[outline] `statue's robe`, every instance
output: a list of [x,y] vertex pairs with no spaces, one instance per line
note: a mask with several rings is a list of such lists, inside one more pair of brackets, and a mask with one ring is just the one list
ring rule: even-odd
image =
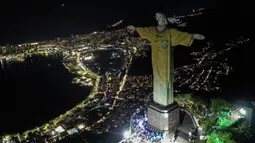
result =
[[171,47],[178,46],[176,45],[190,46],[193,42],[193,35],[186,32],[182,32],[175,29],[168,29],[161,33],[157,33],[156,27],[139,27],[135,29],[139,34],[142,39],[145,39],[150,41],[151,42],[152,52],[152,63],[154,80],[153,91],[153,101],[161,105],[166,106],[172,103],[173,103],[173,52]]

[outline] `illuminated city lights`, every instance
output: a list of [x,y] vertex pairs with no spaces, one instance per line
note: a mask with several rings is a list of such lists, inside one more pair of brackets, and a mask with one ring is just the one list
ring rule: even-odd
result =
[[59,134],[65,131],[62,126],[59,126],[54,130]]
[[[67,40],[58,39],[50,41],[18,45],[9,45],[0,47],[0,62],[3,69],[5,68],[5,62],[10,62],[15,61],[20,62],[33,55],[41,55],[45,56],[54,55],[59,55],[63,56],[63,64],[68,70],[76,75],[72,83],[84,86],[92,87],[92,91],[86,99],[64,114],[42,125],[31,130],[25,131],[20,135],[28,138],[28,134],[46,135],[50,135],[54,136],[60,134],[59,136],[66,131],[70,135],[81,131],[92,131],[99,135],[103,132],[108,132],[111,127],[115,127],[130,121],[130,116],[136,114],[147,105],[152,91],[152,85],[153,79],[152,75],[140,76],[129,76],[128,74],[131,64],[136,57],[147,57],[146,52],[151,48],[149,42],[143,41],[136,37],[130,36],[125,29],[119,29],[109,32],[105,31],[92,33],[87,35],[78,35]],[[193,58],[193,64],[176,67],[174,71],[175,79],[174,83],[177,88],[187,87],[192,90],[204,90],[208,91],[215,90],[219,90],[218,80],[223,76],[229,74],[232,69],[228,64],[227,59],[222,59],[222,56],[233,49],[249,41],[249,38],[241,37],[236,39],[227,41],[221,50],[215,52],[213,43],[207,41],[207,45],[198,51],[190,54]],[[153,130],[147,126],[147,117],[143,116],[136,121],[132,122],[135,129],[134,133],[128,130],[123,133],[124,139],[133,142],[142,143],[149,140],[160,141],[164,136],[163,134]],[[101,68],[95,61],[96,57],[94,51],[100,51],[115,50],[111,55],[110,59],[122,58],[124,62],[120,68],[108,70],[105,74],[100,74]],[[181,18],[201,15],[203,9],[199,9],[188,15],[169,18],[170,22],[180,24],[185,23]],[[98,120],[92,124],[88,124],[88,114],[97,111]],[[233,123],[222,118],[220,124],[229,125]],[[14,137],[17,135],[4,135],[3,139]],[[55,138],[52,141],[50,137],[50,142],[56,142],[59,138]],[[245,110],[240,110],[240,114],[245,114]],[[207,136],[200,136],[199,138],[204,140]]]
[[81,125],[78,125],[78,129],[80,129],[80,130],[84,128],[85,127],[82,123]]

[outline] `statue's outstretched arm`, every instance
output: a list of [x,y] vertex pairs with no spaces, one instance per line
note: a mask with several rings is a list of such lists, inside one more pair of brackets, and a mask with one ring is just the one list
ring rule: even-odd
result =
[[193,34],[193,38],[197,40],[204,40],[205,38],[205,36],[200,34]]
[[141,38],[144,39],[151,41],[151,40],[153,36],[152,28],[150,27],[135,27],[131,25],[127,26],[127,28],[128,30],[133,32],[136,31],[137,31]]
[[197,40],[203,40],[206,38],[203,35],[199,34],[192,34],[185,32],[180,31],[175,29],[171,29],[169,32],[171,33],[169,33],[171,37],[171,42],[172,46],[182,45],[183,46],[191,46],[195,38],[196,41]]

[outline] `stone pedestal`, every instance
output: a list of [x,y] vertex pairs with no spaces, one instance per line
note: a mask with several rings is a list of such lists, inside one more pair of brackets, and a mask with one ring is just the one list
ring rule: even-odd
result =
[[162,106],[155,103],[151,103],[148,108],[148,122],[151,127],[161,131],[170,133],[175,131],[177,128],[179,124],[179,117],[180,109],[177,103],[175,102],[167,106]]

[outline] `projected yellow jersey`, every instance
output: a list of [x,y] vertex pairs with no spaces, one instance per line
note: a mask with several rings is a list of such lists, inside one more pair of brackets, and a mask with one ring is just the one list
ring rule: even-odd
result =
[[154,89],[153,87],[154,93],[154,101],[155,101],[163,105],[167,105],[172,103],[173,101],[173,95],[168,95],[174,93],[170,92],[173,88],[173,55],[171,51],[171,47],[174,46],[181,45],[186,46],[190,46],[193,42],[192,34],[190,34],[186,32],[182,32],[175,29],[168,29],[161,33],[158,33],[155,27],[144,27],[142,28],[136,28],[136,30],[139,34],[142,39],[146,39],[150,41],[151,42],[152,52],[152,63],[154,79]]

